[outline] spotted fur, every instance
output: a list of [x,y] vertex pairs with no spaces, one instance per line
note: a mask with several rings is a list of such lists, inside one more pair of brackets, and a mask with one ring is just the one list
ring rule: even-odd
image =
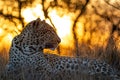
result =
[[115,71],[116,73],[115,69],[114,69],[108,64],[104,61],[96,60],[98,59],[93,59],[78,57],[74,58],[76,57],[68,57],[60,56],[52,54],[45,54],[45,57],[49,63],[52,67],[54,71],[55,74],[58,74],[62,72],[64,73],[69,72],[70,74],[75,73],[77,75],[79,75],[81,73],[92,75],[96,75],[99,74],[97,75],[110,76],[115,76]]

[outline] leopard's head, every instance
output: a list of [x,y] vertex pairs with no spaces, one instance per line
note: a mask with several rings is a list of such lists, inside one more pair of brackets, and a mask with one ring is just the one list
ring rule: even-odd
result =
[[24,51],[29,53],[30,51],[33,52],[39,51],[47,48],[52,49],[52,50],[56,48],[61,41],[54,29],[53,27],[52,27],[43,20],[42,22],[39,18],[37,19],[33,21],[32,21],[26,25],[26,26],[19,35],[14,38],[15,42],[16,40],[15,44],[19,44],[17,45],[23,49],[21,50],[25,50]]

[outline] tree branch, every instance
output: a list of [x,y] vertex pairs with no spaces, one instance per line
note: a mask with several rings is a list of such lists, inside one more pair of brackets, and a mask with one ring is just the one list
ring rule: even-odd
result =
[[78,43],[77,35],[75,29],[76,31],[76,23],[77,23],[80,16],[85,12],[86,8],[87,4],[88,6],[89,0],[86,0],[86,2],[84,6],[82,7],[81,11],[77,16],[73,24],[73,28],[72,29],[74,40],[75,49],[76,53],[75,51],[77,57],[78,56],[79,56]]
[[18,10],[19,14],[19,19],[21,23],[23,28],[24,28],[24,22],[22,16],[21,16],[22,4],[21,0],[18,0],[18,8],[19,12]]
[[105,0],[106,3],[111,6],[119,10],[120,10],[120,6],[116,7],[115,5],[111,4],[110,4],[108,0]]

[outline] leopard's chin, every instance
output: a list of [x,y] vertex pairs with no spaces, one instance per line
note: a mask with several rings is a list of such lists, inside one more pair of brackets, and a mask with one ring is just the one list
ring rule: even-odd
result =
[[51,43],[47,43],[45,46],[45,48],[53,48],[55,46]]
[[53,43],[47,43],[45,46],[46,49],[56,50],[55,49],[57,46],[57,44]]

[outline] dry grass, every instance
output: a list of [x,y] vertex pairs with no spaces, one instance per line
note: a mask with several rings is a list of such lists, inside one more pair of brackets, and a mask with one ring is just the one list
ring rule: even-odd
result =
[[30,69],[31,70],[27,71],[28,69],[24,69],[26,70],[22,70],[21,73],[17,74],[18,75],[14,74],[10,74],[3,78],[0,78],[0,80],[118,80],[120,79],[116,79],[108,76],[99,75],[95,74],[97,75],[91,75],[80,73],[77,74],[73,72],[73,73],[70,74],[65,72],[61,72],[55,75],[56,74],[50,74],[47,72],[43,71],[39,72],[34,70],[35,69]]
[[4,73],[5,65],[7,64],[8,58],[8,52],[6,48],[4,48],[0,50],[0,76],[0,80],[4,80],[1,78],[2,76],[3,71]]

